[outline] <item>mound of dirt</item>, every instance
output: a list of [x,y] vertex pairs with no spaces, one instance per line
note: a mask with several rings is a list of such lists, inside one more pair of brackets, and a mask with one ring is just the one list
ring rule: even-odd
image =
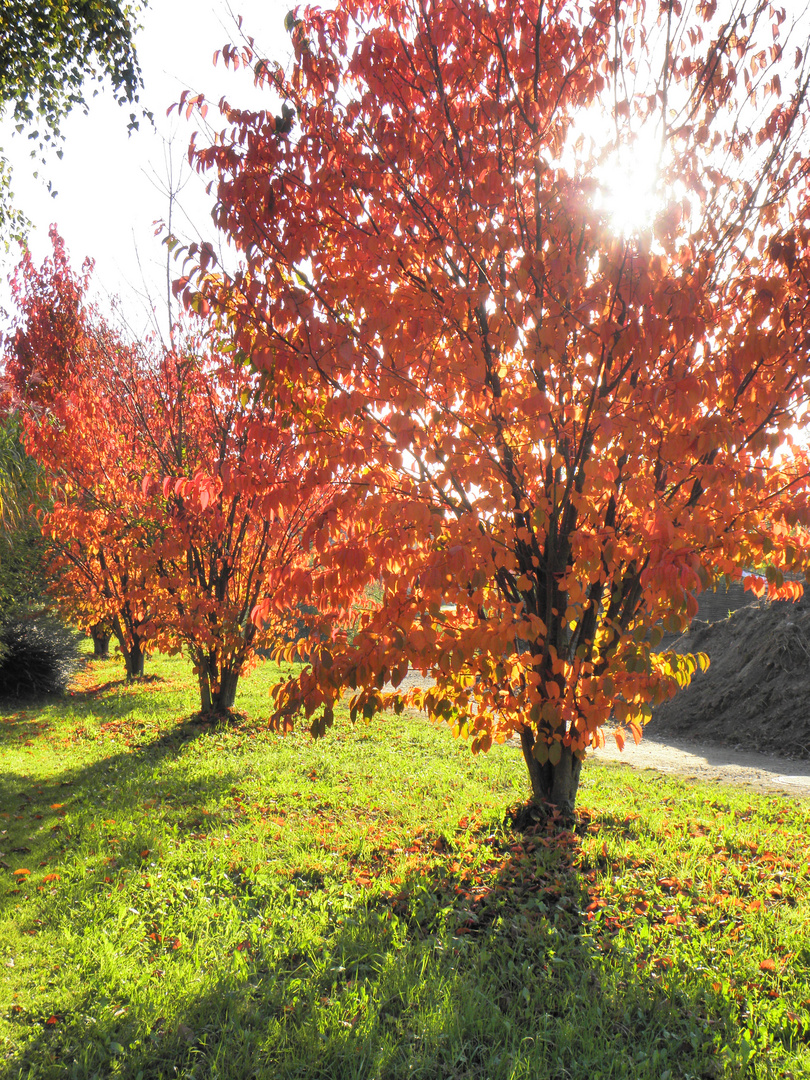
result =
[[759,602],[740,609],[724,620],[712,623],[694,621],[689,630],[667,647],[679,653],[705,652],[712,662],[707,673],[696,673],[690,686],[656,709],[647,729],[651,737],[675,736],[800,758],[810,758],[810,598],[799,601]]

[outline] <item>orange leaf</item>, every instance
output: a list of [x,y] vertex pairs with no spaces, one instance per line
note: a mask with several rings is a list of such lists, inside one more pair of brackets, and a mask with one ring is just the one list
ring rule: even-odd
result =
[[28,875],[32,872],[26,868],[20,868],[12,872],[16,876],[23,876]]
[[61,880],[61,876],[55,873],[51,873],[44,876],[42,882],[47,883]]
[[762,971],[772,971],[776,970],[776,963],[773,958],[768,958],[760,963],[759,968]]

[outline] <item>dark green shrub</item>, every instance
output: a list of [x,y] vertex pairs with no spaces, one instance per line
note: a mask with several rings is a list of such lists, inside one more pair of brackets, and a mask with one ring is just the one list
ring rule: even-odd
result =
[[73,674],[82,663],[79,646],[81,636],[64,626],[58,618],[46,612],[29,613],[17,611],[9,616],[0,626],[0,696],[64,693]]

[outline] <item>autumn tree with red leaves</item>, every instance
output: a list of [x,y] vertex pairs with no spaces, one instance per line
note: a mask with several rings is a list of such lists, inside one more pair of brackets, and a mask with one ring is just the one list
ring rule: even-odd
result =
[[[452,0],[342,0],[333,10],[299,9],[287,18],[296,58],[290,78],[246,48],[226,50],[226,62],[250,67],[269,100],[262,113],[223,106],[225,127],[191,157],[217,187],[217,224],[244,253],[244,270],[230,277],[205,265],[179,285],[188,304],[205,299],[232,330],[240,348],[265,375],[276,406],[333,436],[325,457],[351,478],[357,495],[352,543],[363,537],[367,569],[383,580],[383,600],[354,637],[314,651],[297,684],[279,696],[279,713],[330,707],[346,685],[356,687],[351,707],[369,714],[397,700],[395,689],[410,665],[436,681],[419,699],[431,715],[471,738],[474,752],[519,734],[535,800],[572,808],[582,762],[614,715],[617,741],[639,736],[652,708],[687,680],[696,663],[655,649],[662,630],[683,628],[695,612],[695,593],[769,556],[775,573],[805,565],[806,469],[799,453],[775,451],[807,405],[810,273],[807,132],[809,71],[806,43],[778,5],[747,0],[731,4],[581,0]],[[613,161],[650,134],[658,157],[657,216],[626,235],[616,230],[604,197]],[[335,533],[323,548],[333,554],[345,537]]]
[[80,275],[73,272],[63,242],[54,228],[50,231],[54,255],[39,269],[26,252],[13,284],[21,322],[6,344],[5,367],[14,388],[14,401],[22,414],[27,450],[43,468],[50,488],[51,506],[41,514],[42,531],[51,543],[50,570],[54,595],[67,616],[85,629],[113,629],[124,658],[128,679],[142,676],[146,644],[152,622],[147,569],[142,559],[150,541],[137,481],[145,469],[144,444],[137,430],[118,409],[117,372],[133,369],[133,352],[86,298],[93,266],[86,261]]
[[54,257],[40,271],[25,257],[16,290],[24,317],[10,348],[8,362],[25,418],[28,448],[45,469],[53,490],[53,504],[43,516],[43,529],[53,543],[54,592],[67,615],[86,627],[111,625],[118,639],[130,679],[142,674],[145,645],[170,650],[186,647],[199,680],[202,711],[223,712],[233,708],[238,681],[262,650],[281,648],[296,630],[301,598],[311,598],[313,562],[309,537],[337,507],[343,486],[341,480],[315,474],[300,427],[276,420],[259,392],[260,377],[247,365],[233,365],[229,341],[193,317],[176,326],[166,348],[156,342],[126,343],[86,300],[90,267],[79,277],[72,273],[62,242],[54,232]]
[[[279,649],[295,633],[299,601],[311,594],[312,561],[307,536],[333,505],[341,484],[320,484],[309,468],[299,433],[289,425],[282,428],[265,408],[256,375],[246,366],[235,366],[227,351],[227,341],[202,335],[199,322],[184,334],[177,328],[174,347],[164,353],[152,372],[145,370],[124,403],[151,444],[152,470],[143,480],[142,491],[153,500],[152,598],[156,608],[156,642],[165,648],[186,645],[198,676],[202,712],[225,712],[233,707],[239,678],[255,661],[260,651]],[[251,617],[260,608],[262,619]]]

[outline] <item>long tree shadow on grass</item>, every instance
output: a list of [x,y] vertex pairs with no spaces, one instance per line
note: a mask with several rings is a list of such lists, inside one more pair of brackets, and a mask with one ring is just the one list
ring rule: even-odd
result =
[[[101,840],[101,832],[95,833],[98,823],[140,815],[143,829],[134,833],[121,850],[116,865],[136,864],[152,831],[149,819],[154,812],[172,815],[179,834],[199,827],[198,813],[209,804],[219,805],[225,792],[240,778],[236,771],[202,772],[189,779],[172,776],[170,786],[161,773],[161,764],[176,759],[181,749],[207,732],[205,727],[183,721],[166,729],[151,742],[135,745],[77,768],[71,768],[48,779],[33,780],[25,774],[6,769],[0,771],[0,814],[5,827],[2,833],[2,849],[10,861],[0,864],[8,872],[44,867]],[[208,826],[220,822],[218,815],[211,815]]]
[[[78,993],[52,1016],[12,1012],[8,1018],[28,1034],[26,1050],[9,1064],[9,1076],[291,1078],[340,1080],[426,1078],[513,1078],[591,1080],[595,1077],[714,1077],[722,1074],[716,1048],[730,1037],[727,1020],[714,1005],[707,972],[640,963],[644,947],[600,914],[589,893],[588,868],[578,859],[579,839],[571,833],[533,829],[520,836],[493,825],[476,837],[483,858],[464,864],[452,838],[430,838],[420,846],[420,865],[401,881],[384,885],[383,861],[354,866],[355,878],[339,880],[307,867],[288,866],[286,875],[242,868],[213,883],[200,882],[187,902],[188,923],[214,898],[223,908],[227,890],[230,915],[217,922],[217,937],[189,937],[175,949],[168,921],[136,941],[108,925],[109,957],[102,960],[105,994]],[[127,952],[139,961],[127,988],[116,975],[116,956]],[[94,910],[78,898],[74,908],[87,923],[73,932],[92,933]],[[98,881],[86,881],[87,898],[98,892]]]
[[162,681],[159,676],[149,676],[137,683],[128,683],[125,678],[109,680],[93,688],[69,690],[63,694],[32,694],[0,698],[0,744],[24,743],[42,733],[59,728],[63,722],[49,716],[49,710],[69,710],[77,721],[90,717],[106,722],[123,719],[141,707],[138,696],[145,684]]

